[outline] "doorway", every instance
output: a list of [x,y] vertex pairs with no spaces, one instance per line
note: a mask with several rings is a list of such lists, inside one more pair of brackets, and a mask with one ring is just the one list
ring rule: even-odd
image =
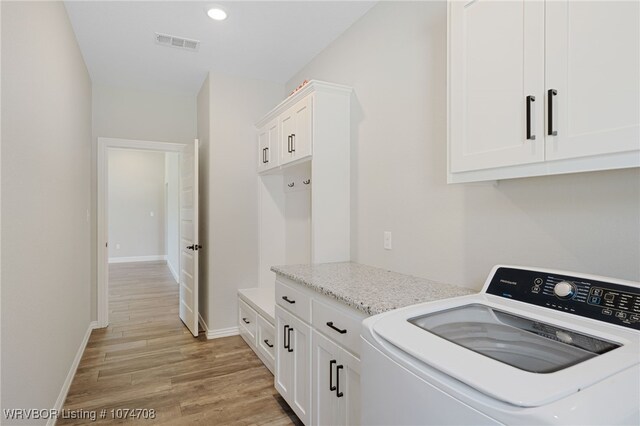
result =
[[[171,197],[179,204],[177,209],[167,209],[166,215],[171,214],[174,221],[172,228],[178,231],[178,237],[174,236],[172,246],[178,248],[171,253],[150,256],[157,256],[162,260],[172,258],[169,268],[179,285],[179,317],[195,337],[198,333],[198,283],[197,279],[198,267],[198,227],[197,140],[192,144],[186,144],[106,138],[98,138],[98,174],[97,261],[98,283],[97,299],[98,327],[105,327],[109,326],[109,259],[125,262],[133,260],[155,260],[150,258],[131,256],[131,248],[140,242],[128,239],[126,252],[118,241],[109,241],[113,234],[109,228],[109,159],[112,152],[160,153],[166,157],[165,167],[170,168],[172,173],[178,176],[177,195]],[[168,229],[172,220],[157,219],[146,222],[157,223]],[[125,220],[128,214],[126,205],[117,213]],[[153,219],[157,212],[152,207],[144,210]],[[114,183],[120,185],[122,190],[128,191],[126,177],[123,182]],[[126,231],[120,233],[118,238],[123,240],[130,237]],[[158,188],[163,196],[166,187],[164,183]],[[164,239],[155,242],[156,246],[164,246]],[[119,203],[126,204],[126,197]],[[127,252],[129,256],[118,256]],[[178,161],[171,161],[176,155]],[[153,240],[145,243],[155,244]]]

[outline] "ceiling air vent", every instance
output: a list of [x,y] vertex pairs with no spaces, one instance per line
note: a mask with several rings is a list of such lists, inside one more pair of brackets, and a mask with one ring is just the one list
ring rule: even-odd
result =
[[199,41],[159,33],[155,33],[155,38],[157,43],[161,45],[180,48],[189,50],[193,51],[197,51],[200,43]]

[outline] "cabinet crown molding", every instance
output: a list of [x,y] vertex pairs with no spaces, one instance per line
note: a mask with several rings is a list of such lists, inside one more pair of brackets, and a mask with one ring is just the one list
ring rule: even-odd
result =
[[306,96],[314,92],[324,91],[329,92],[350,94],[353,90],[351,87],[344,85],[333,83],[316,80],[310,80],[306,85],[286,98],[270,111],[255,124],[256,128],[262,127],[275,118],[289,107]]

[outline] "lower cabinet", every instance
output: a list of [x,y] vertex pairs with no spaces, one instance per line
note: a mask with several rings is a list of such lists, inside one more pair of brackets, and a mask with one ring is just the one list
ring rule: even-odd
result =
[[274,374],[275,354],[275,335],[273,309],[273,293],[267,290],[258,288],[238,290],[238,327],[240,335],[270,371]]
[[360,424],[360,361],[359,357],[361,323],[365,315],[335,300],[314,292],[283,277],[276,279],[276,299],[275,316],[276,338],[275,367],[275,387],[304,424],[324,426]]
[[277,305],[275,309],[276,331],[277,335],[276,340],[275,387],[304,424],[310,424],[311,398],[311,372],[310,368],[311,358],[311,327]]
[[257,323],[257,313],[246,303],[242,299],[238,299],[238,315],[239,333],[244,340],[251,346],[255,346],[256,331]]
[[360,425],[360,360],[331,340],[314,330],[313,335],[313,354],[312,358],[313,372],[312,376],[313,392],[312,412],[313,414],[312,425]]

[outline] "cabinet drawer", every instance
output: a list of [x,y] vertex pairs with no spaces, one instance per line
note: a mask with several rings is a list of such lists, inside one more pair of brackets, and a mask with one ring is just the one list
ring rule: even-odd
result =
[[238,317],[239,325],[239,330],[240,334],[250,345],[255,346],[256,338],[257,313],[253,309],[240,299],[238,299],[239,306],[238,307],[239,319]]
[[273,372],[275,361],[275,327],[259,315],[258,314],[257,329],[257,347],[258,351],[264,358],[267,363],[267,367]]
[[306,322],[311,322],[311,309],[309,296],[301,291],[283,283],[277,280],[276,279],[275,288],[276,302],[277,304]]
[[343,310],[318,301],[314,299],[312,303],[312,313],[313,315],[312,324],[314,328],[356,355],[360,355],[360,335],[362,318],[357,317],[348,313]]

